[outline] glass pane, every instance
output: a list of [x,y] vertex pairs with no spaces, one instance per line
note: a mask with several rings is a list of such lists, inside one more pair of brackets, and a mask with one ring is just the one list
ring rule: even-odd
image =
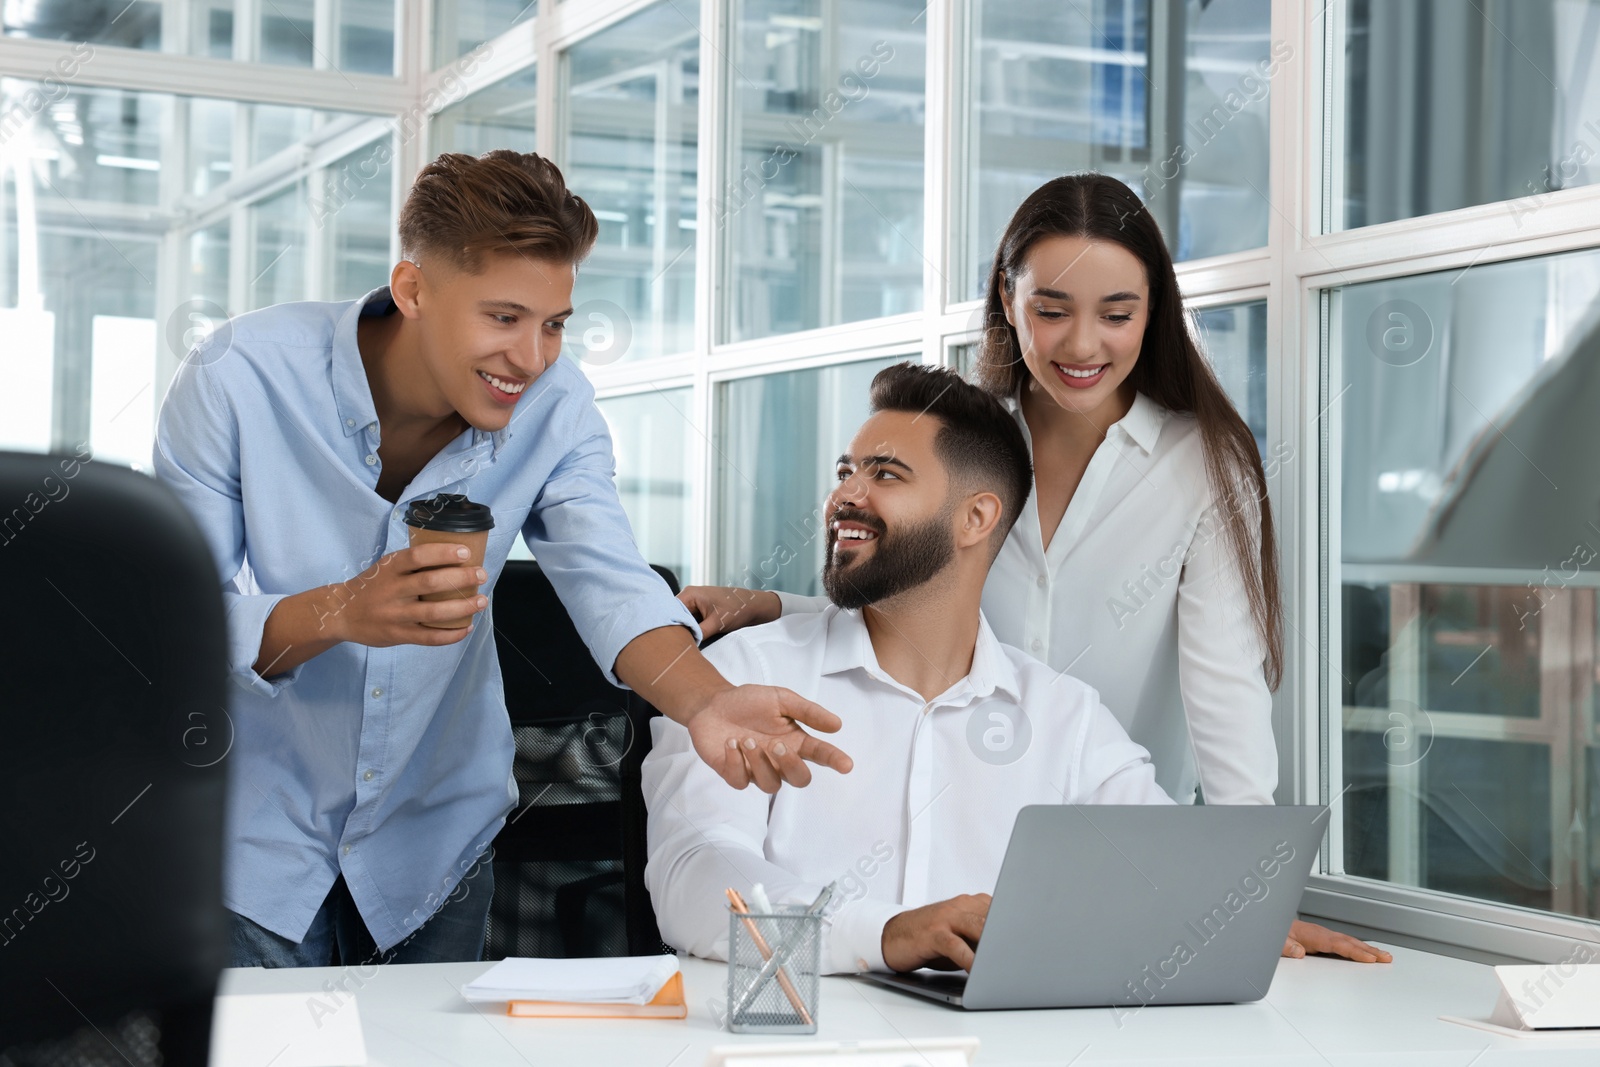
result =
[[[613,347],[614,358],[639,359],[692,349],[695,254],[699,50],[698,7],[665,0],[581,42],[564,55],[566,74],[567,140],[564,169],[569,185],[587,200],[600,223],[599,240],[583,267],[583,300],[620,314],[632,338]],[[581,303],[576,318],[586,317]]]
[[353,299],[388,283],[392,266],[391,241],[395,228],[392,210],[394,138],[385,137],[342,158],[319,175],[325,194],[324,199],[311,201],[311,223],[328,231],[322,253],[330,258],[327,291],[310,295],[331,300]]
[[[66,2],[42,3],[0,3],[0,25],[5,36],[83,42],[146,50],[160,50],[162,45],[162,20],[163,0],[133,0],[127,4]],[[231,8],[233,0],[226,0],[226,6]]]
[[249,106],[226,101],[206,99],[187,100],[190,151],[188,192],[195,197],[202,197],[232,178],[235,118],[240,108]]
[[[5,36],[70,41],[227,59],[235,58],[236,0],[132,0],[128,2],[92,3],[81,0],[0,3],[0,25]],[[336,40],[315,40],[315,0],[273,0],[252,7],[259,13],[251,29],[256,39],[244,44],[261,62],[288,66],[330,68],[352,73],[392,75],[397,0],[340,0],[332,5],[337,22],[331,28]]]
[[495,149],[508,149],[521,152],[536,152],[535,121],[537,67],[531,66],[441,111],[434,117],[430,135],[430,148],[437,154],[460,152],[476,156]]
[[261,61],[274,64],[309,68],[314,65],[314,38],[315,0],[273,0],[259,12],[259,45],[258,56]]
[[1589,816],[1595,736],[1596,586],[1600,584],[1600,531],[1593,508],[1600,484],[1593,467],[1595,406],[1600,403],[1600,251],[1584,251],[1342,287],[1331,294],[1335,394],[1325,404],[1336,425],[1341,651],[1335,678],[1344,735],[1346,869],[1354,873],[1564,913],[1596,916],[1592,873],[1600,839]]
[[455,0],[434,4],[434,67],[442,67],[487,41],[534,17],[537,12],[538,0]]
[[1176,261],[1264,246],[1268,227],[1268,85],[1294,53],[1287,43],[1270,41],[1270,0],[1088,0],[1082,5],[1024,5],[994,0],[973,0],[967,120],[970,156],[977,166],[965,181],[965,267],[952,299],[981,297],[996,246],[1018,204],[1044,181],[1065,173],[1092,170],[1117,176],[1142,196],[1161,225]]
[[1241,304],[1200,309],[1192,313],[1202,350],[1209,359],[1215,373],[1255,437],[1260,453],[1266,454],[1266,302],[1261,300]]
[[342,72],[388,75],[394,74],[394,48],[395,0],[341,0],[336,8],[340,15],[339,38],[333,65]]
[[256,309],[279,303],[305,298],[306,214],[307,183],[301,181],[278,193],[254,204],[247,211],[252,252],[251,267],[252,277],[247,290],[247,309]]
[[[190,233],[188,244],[187,270],[179,279],[184,298],[209,301],[221,309],[228,303],[228,281],[230,274],[231,227],[227,221]],[[200,337],[185,337],[179,346],[185,351],[199,341]]]
[[642,553],[648,562],[670,568],[683,586],[693,582],[691,493],[694,479],[691,432],[692,389],[681,388],[599,400],[598,405],[610,428],[617,468],[616,487]]
[[[153,92],[55,85],[0,78],[0,114],[6,115],[4,165],[0,170],[0,347],[0,448],[74,450],[87,443],[100,458],[145,467],[161,389],[156,370],[182,358],[201,336],[231,315],[262,305],[312,296],[358,295],[388,275],[392,166],[373,146],[354,153],[318,178],[316,197],[303,179],[200,229],[190,226],[176,233],[178,256],[157,255],[161,240],[184,218],[192,196],[214,193],[228,179],[250,184],[245,164],[232,158],[236,122],[258,106]],[[304,129],[327,133],[330,121],[350,122],[350,116],[305,111]],[[316,275],[323,292],[307,292],[312,251],[320,248],[325,256]]]
[[864,0],[846,5],[826,5],[820,0],[743,0],[735,6],[730,168],[714,195],[717,226],[726,233],[732,307],[720,339],[735,341],[920,310],[923,305],[924,236],[922,231],[926,5],[920,0]]
[[1594,74],[1600,0],[1483,0],[1477,3],[1435,3],[1424,0],[1352,0],[1328,11],[1345,19],[1344,149],[1343,200],[1332,205],[1331,229],[1351,228],[1504,200],[1516,218],[1537,210],[1548,192],[1590,184],[1600,178],[1600,80]]
[[714,455],[716,496],[713,582],[815,595],[821,591],[820,574],[825,546],[823,504],[834,483],[835,462],[869,413],[869,382],[878,371],[905,358],[901,356],[736,380],[720,385]]
[[295,146],[317,134],[320,138],[331,136],[336,132],[328,127],[351,128],[372,117],[353,114],[267,104],[245,105],[251,131],[249,165],[265,161],[285,149]]

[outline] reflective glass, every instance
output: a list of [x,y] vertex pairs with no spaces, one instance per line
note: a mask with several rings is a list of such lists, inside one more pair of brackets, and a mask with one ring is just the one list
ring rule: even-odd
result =
[[249,6],[257,12],[252,39],[241,43],[246,52],[240,53],[236,36],[236,0],[138,0],[104,3],[81,0],[15,0],[0,5],[0,32],[7,36],[66,41],[228,59],[251,53],[262,63],[382,75],[392,75],[397,0],[340,0],[335,5],[330,41],[316,41],[315,0],[278,0]]
[[923,305],[924,236],[923,227],[926,4],[919,0],[866,0],[838,6],[815,0],[740,0],[734,6],[729,168],[713,195],[716,226],[725,234],[731,307],[719,339],[735,341],[920,310]]
[[1268,100],[1271,84],[1295,56],[1291,45],[1270,39],[1270,0],[1095,0],[1063,5],[1031,5],[999,0],[973,0],[966,113],[969,168],[964,184],[965,267],[952,299],[981,297],[996,246],[1012,214],[1026,196],[1050,178],[1077,171],[1095,170],[1124,180],[1143,198],[1160,223],[1175,259],[1180,261],[1265,246],[1268,220]]
[[1267,362],[1266,353],[1266,301],[1259,301],[1194,310],[1192,317],[1201,346],[1219,380],[1255,437],[1259,451],[1265,456],[1267,420],[1266,385]]
[[305,273],[307,214],[306,210],[307,192],[306,183],[302,181],[249,206],[247,210],[248,225],[252,252],[250,263],[251,277],[247,290],[247,306],[252,309],[304,298],[306,286]]
[[384,137],[342,158],[313,179],[321,182],[324,198],[310,200],[312,224],[327,229],[327,240],[321,244],[327,261],[328,295],[335,299],[353,299],[388,283],[393,261],[391,249],[395,228],[392,212],[395,150],[393,137]]
[[[393,165],[370,156],[376,144],[268,194],[266,200],[206,216],[203,228],[187,222],[193,196],[215,192],[223,181],[247,177],[245,161],[232,159],[236,121],[261,105],[0,78],[3,151],[0,155],[0,337],[0,447],[71,450],[87,442],[101,458],[146,467],[157,402],[167,373],[206,329],[243,310],[286,300],[358,295],[387,277]],[[178,256],[158,256],[161,240],[176,229]],[[321,120],[349,118],[307,111],[306,129],[319,129]],[[157,293],[170,293],[171,306],[159,306]]]
[[538,0],[455,0],[434,4],[434,67],[443,67],[487,41],[534,17],[537,13]]
[[522,152],[536,151],[535,125],[537,70],[534,65],[529,67],[469,96],[464,100],[441,110],[433,119],[430,134],[430,149],[436,155],[448,152],[459,152],[477,156],[494,149],[509,149]]
[[692,486],[695,478],[691,432],[692,389],[677,388],[603,399],[596,402],[610,429],[617,469],[616,486],[641,551],[648,562],[670,568],[682,586],[695,580],[692,569]]
[[1593,466],[1600,387],[1600,251],[1585,251],[1347,286],[1331,293],[1335,394],[1324,403],[1335,424],[1340,660],[1332,681],[1343,726],[1345,866],[1352,873],[1571,914],[1595,916],[1600,843],[1590,811],[1595,744],[1596,587],[1600,585],[1600,478]]
[[821,591],[820,575],[825,545],[823,503],[834,484],[835,463],[869,413],[869,385],[876,372],[906,357],[888,358],[740,379],[721,384],[713,455],[716,496],[713,582],[815,595]]
[[1354,0],[1328,8],[1330,18],[1343,19],[1344,63],[1342,198],[1331,204],[1330,229],[1352,228],[1500,201],[1519,222],[1539,209],[1552,191],[1591,184],[1600,178],[1600,80],[1595,61],[1600,44],[1600,0],[1481,0],[1465,3],[1437,3],[1430,0]]
[[663,0],[581,42],[565,54],[566,144],[564,170],[568,183],[589,203],[599,221],[599,239],[583,267],[577,319],[587,319],[586,304],[630,333],[610,346],[610,359],[636,359],[688,351],[693,343],[700,33],[697,22],[698,6]]

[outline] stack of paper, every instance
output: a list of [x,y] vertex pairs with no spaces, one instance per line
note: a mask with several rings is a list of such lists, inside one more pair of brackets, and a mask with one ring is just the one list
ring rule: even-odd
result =
[[475,1002],[507,1002],[509,1014],[530,1016],[683,1018],[687,1014],[677,956],[655,956],[569,959],[509,958],[498,963],[462,989],[466,999]]

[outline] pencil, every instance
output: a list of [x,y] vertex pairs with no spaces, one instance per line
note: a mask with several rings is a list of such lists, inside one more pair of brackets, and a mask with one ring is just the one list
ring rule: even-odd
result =
[[[772,951],[753,919],[749,917],[749,912],[743,897],[731,887],[726,892],[733,911],[742,917],[742,921],[750,934],[753,942],[765,961],[771,958]],[[805,1025],[812,1025],[812,1018],[785,968],[780,967],[777,973],[777,979],[781,988]]]

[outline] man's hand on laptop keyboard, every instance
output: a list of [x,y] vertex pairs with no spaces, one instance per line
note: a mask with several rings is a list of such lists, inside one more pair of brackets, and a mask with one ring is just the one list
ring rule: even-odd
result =
[[1339,956],[1361,963],[1392,962],[1392,954],[1348,935],[1334,931],[1319,925],[1296,919],[1292,924],[1281,955],[1290,958],[1301,958],[1308,954],[1322,954]]
[[970,969],[991,902],[989,893],[959,896],[901,913],[890,920],[883,929],[882,951],[885,962],[894,971],[907,972],[926,967],[938,970]]

